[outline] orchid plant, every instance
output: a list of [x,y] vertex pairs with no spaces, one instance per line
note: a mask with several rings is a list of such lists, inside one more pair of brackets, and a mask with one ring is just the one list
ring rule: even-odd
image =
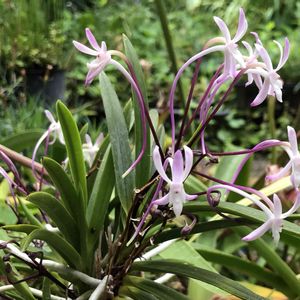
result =
[[[0,298],[7,299],[124,299],[208,299],[216,294],[225,298],[231,294],[241,299],[266,299],[256,287],[261,284],[288,300],[300,297],[300,283],[294,268],[286,264],[285,257],[291,262],[296,257],[300,239],[300,230],[296,223],[300,216],[294,214],[300,206],[300,159],[295,128],[288,126],[288,140],[267,139],[248,149],[214,152],[210,150],[205,131],[221,108],[234,87],[241,78],[247,77],[246,87],[254,82],[259,91],[250,104],[253,108],[274,96],[281,103],[283,82],[278,73],[288,59],[290,47],[287,37],[283,47],[276,41],[280,54],[279,64],[275,68],[257,33],[253,33],[255,39],[253,48],[248,42],[242,41],[249,27],[244,12],[240,9],[237,33],[231,34],[225,22],[217,17],[213,18],[223,36],[209,39],[201,51],[186,61],[179,69],[170,89],[169,104],[171,135],[170,140],[156,111],[149,108],[145,83],[137,55],[128,38],[123,36],[125,53],[115,50],[108,50],[105,42],[98,43],[90,29],[86,29],[86,36],[91,48],[80,42],[72,41],[76,49],[95,58],[87,64],[86,87],[95,83],[98,76],[108,131],[104,136],[101,132],[94,144],[85,127],[80,131],[68,108],[59,100],[56,106],[57,121],[49,111],[44,111],[51,124],[35,145],[31,159],[0,145],[0,156],[8,168],[0,168],[0,173],[8,182],[14,201],[13,209],[21,221],[17,224],[3,226],[0,232],[0,273],[4,279],[0,286]],[[241,184],[242,175],[250,158],[257,152],[269,150],[280,146],[287,154],[290,160],[280,171],[265,177],[272,185],[260,189]],[[202,61],[215,52],[221,52],[224,59],[198,100],[194,92]],[[263,260],[257,263],[249,251],[241,258],[215,249],[217,242],[204,232],[213,233],[216,229],[233,237],[240,236],[232,251],[242,247],[238,253],[246,253],[248,243]],[[113,86],[104,71],[111,64],[128,82],[132,90],[132,97],[123,110]],[[190,92],[182,115],[176,115],[176,87],[185,70],[194,63],[197,65],[190,86]],[[252,286],[223,276],[210,262],[219,264],[231,270],[236,270],[251,277]],[[32,168],[36,185],[26,186],[13,161]],[[190,278],[184,293],[163,284],[175,275]],[[66,150],[66,160],[57,161],[47,156],[48,148],[58,141]],[[229,164],[213,176],[210,166],[220,161],[220,167],[226,160]],[[286,208],[284,188],[289,188],[295,201]],[[231,201],[232,192],[241,197],[237,202]],[[44,143],[42,164],[37,161]],[[270,242],[269,230],[272,234],[273,246]],[[196,108],[191,113],[193,100]],[[284,248],[284,257],[278,254]],[[192,293],[194,283],[197,293]]]

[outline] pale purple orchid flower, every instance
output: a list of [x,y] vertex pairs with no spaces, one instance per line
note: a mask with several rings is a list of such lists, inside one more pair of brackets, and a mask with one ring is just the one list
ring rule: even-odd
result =
[[184,163],[183,158],[181,150],[177,150],[174,155],[174,158],[168,158],[168,163],[169,161],[171,167],[172,179],[167,176],[162,164],[158,146],[156,146],[153,152],[153,158],[154,164],[159,174],[169,185],[169,193],[159,199],[154,201],[156,205],[165,205],[169,203],[173,208],[174,213],[177,217],[180,216],[183,208],[183,204],[187,201],[196,199],[198,195],[190,195],[185,192],[183,184],[186,179],[191,171],[193,164],[193,154],[192,150],[188,147],[184,145],[185,161],[185,166]]
[[76,41],[72,41],[74,45],[79,51],[92,56],[96,56],[96,59],[92,60],[90,63],[86,63],[89,70],[87,76],[86,75],[85,85],[89,85],[97,75],[99,75],[111,61],[111,56],[109,52],[107,49],[106,44],[103,40],[100,47],[94,36],[89,28],[86,28],[85,33],[86,31],[86,36],[89,42],[93,49],[90,48]]
[[283,213],[282,210],[282,206],[280,198],[274,193],[273,200],[274,207],[272,210],[266,207],[266,211],[264,210],[267,217],[267,221],[260,226],[242,239],[242,240],[247,241],[251,241],[256,239],[260,237],[270,230],[272,231],[272,235],[275,245],[278,245],[280,238],[280,234],[282,230],[283,220],[293,214],[300,206],[300,194],[298,191],[296,200],[291,208],[287,212]]
[[238,49],[237,41],[240,41],[245,34],[247,30],[248,26],[246,18],[243,10],[241,7],[239,18],[238,29],[233,39],[231,36],[228,28],[224,21],[218,17],[213,17],[216,23],[222,33],[224,37],[224,44],[225,42],[224,53],[225,58],[224,61],[224,76],[228,75],[232,78],[236,77],[237,71],[237,62],[242,68],[246,66],[244,60],[242,53]]
[[[54,144],[58,137],[60,143],[65,144],[65,142],[62,131],[60,123],[54,119],[54,118],[50,111],[46,110],[45,109],[45,114],[48,119],[50,122],[50,124],[47,130],[40,138],[35,146],[34,150],[33,151],[32,160],[34,163],[36,155],[39,148],[45,139],[51,135],[52,135],[53,139],[47,143],[50,144]],[[34,164],[32,164],[32,165],[32,169],[35,175]]]
[[272,235],[275,245],[277,245],[280,238],[280,234],[282,230],[283,220],[293,214],[300,206],[300,193],[297,189],[297,196],[296,200],[291,208],[287,212],[283,213],[282,210],[282,205],[279,197],[275,193],[273,197],[273,201],[264,195],[263,200],[268,204],[266,204],[259,200],[254,196],[232,185],[219,184],[208,188],[207,194],[209,195],[212,191],[220,189],[225,189],[237,193],[253,202],[257,206],[266,214],[267,220],[259,227],[249,234],[242,238],[242,240],[247,241],[252,241],[260,237],[270,230],[272,231]]
[[89,167],[91,167],[99,150],[99,149],[104,137],[103,138],[103,133],[100,133],[93,145],[91,138],[88,134],[85,135],[86,143],[83,144],[82,147],[84,159],[87,163]]
[[259,55],[262,59],[265,67],[259,67],[247,70],[246,72],[247,74],[251,73],[253,75],[251,76],[258,75],[265,79],[261,87],[259,87],[260,90],[258,94],[251,104],[251,106],[256,106],[262,103],[266,99],[268,95],[275,96],[278,101],[282,103],[282,92],[283,82],[277,72],[281,69],[288,59],[290,48],[289,40],[285,37],[285,43],[284,48],[276,41],[274,41],[279,48],[280,52],[280,57],[279,62],[276,68],[274,70],[272,62],[268,53],[266,49],[259,43],[254,44]]
[[294,129],[290,126],[287,127],[288,135],[288,140],[290,141],[283,146],[284,149],[287,153],[290,159],[289,161],[284,168],[281,169],[278,173],[271,175],[267,176],[266,179],[272,181],[277,180],[287,175],[291,168],[292,172],[291,173],[291,181],[293,185],[296,189],[299,188],[300,184],[300,154],[298,149],[297,136],[297,135]]

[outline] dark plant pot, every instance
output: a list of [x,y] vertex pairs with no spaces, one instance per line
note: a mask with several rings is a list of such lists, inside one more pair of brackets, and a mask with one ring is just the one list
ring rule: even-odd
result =
[[35,96],[39,97],[47,103],[52,104],[58,99],[63,99],[65,90],[65,71],[56,68],[48,69],[44,67],[38,66],[34,66],[26,69],[26,91],[29,96]]

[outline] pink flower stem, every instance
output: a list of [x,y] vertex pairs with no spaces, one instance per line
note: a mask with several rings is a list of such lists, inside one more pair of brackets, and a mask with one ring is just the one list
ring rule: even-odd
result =
[[200,52],[192,57],[181,66],[176,75],[171,88],[169,96],[170,115],[171,121],[171,128],[172,148],[172,154],[174,154],[175,150],[175,132],[176,128],[175,124],[174,105],[174,101],[175,93],[178,81],[185,69],[191,64],[195,61],[204,56],[210,53],[218,51],[222,51],[224,50],[224,46],[214,46],[212,47],[207,49]]
[[156,145],[159,147],[160,152],[162,159],[163,157],[163,151],[160,145],[159,139],[157,135],[148,110],[145,104],[144,96],[143,95],[136,76],[132,65],[128,60],[129,59],[124,59],[128,67],[130,75],[131,75],[137,86],[139,90],[142,97],[145,108],[145,114],[147,121],[149,125],[150,130]]
[[256,195],[267,203],[270,208],[273,209],[274,207],[273,202],[266,196],[261,192],[255,189],[248,187],[238,185],[228,182],[222,180],[197,171],[192,171],[196,174],[200,176],[215,182],[231,187],[239,189],[248,193],[254,194]]
[[183,132],[188,113],[194,90],[199,73],[200,69],[200,66],[202,62],[202,58],[201,58],[196,61],[196,64],[195,69],[191,82],[191,84],[188,97],[186,103],[184,113],[181,124],[180,130],[178,135],[177,142],[175,146],[175,152],[180,146],[181,140],[183,136]]
[[223,63],[217,70],[210,81],[208,86],[205,92],[201,98],[197,107],[193,113],[186,126],[183,131],[183,136],[185,135],[192,122],[194,121],[197,116],[199,112],[201,107],[205,101],[209,94],[215,82],[218,78],[224,66]]
[[141,160],[144,154],[147,144],[147,131],[145,115],[145,107],[143,98],[139,88],[138,87],[136,83],[132,77],[122,65],[118,62],[112,59],[111,62],[124,76],[130,83],[135,92],[137,96],[138,102],[140,109],[141,120],[143,135],[142,148],[138,156],[131,166],[129,168],[123,175],[123,177],[124,177],[130,173],[136,166]]
[[237,83],[244,73],[245,73],[246,69],[242,69],[236,76],[223,96],[212,112],[209,116],[205,121],[198,131],[196,135],[195,133],[194,136],[189,142],[188,145],[189,147],[194,144],[194,143],[205,129],[207,125],[210,121],[215,115],[223,104],[234,87],[236,83]]

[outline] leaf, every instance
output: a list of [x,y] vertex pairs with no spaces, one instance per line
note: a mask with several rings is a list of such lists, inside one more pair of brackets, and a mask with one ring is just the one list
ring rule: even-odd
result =
[[116,184],[116,188],[123,208],[127,214],[132,202],[134,183],[134,172],[132,172],[125,177],[127,178],[122,178],[122,176],[128,169],[132,163],[131,154],[129,143],[128,133],[122,109],[115,91],[108,78],[103,72],[99,75],[101,92],[107,123],[111,143],[114,166]]
[[152,294],[159,299],[168,300],[188,300],[188,298],[182,294],[176,291],[175,290],[161,284],[156,283],[153,281],[147,279],[139,278],[141,277],[129,276],[127,275],[124,279],[124,285],[131,285],[136,287],[137,288],[145,291]]
[[189,175],[184,184],[185,190],[188,194],[191,194],[199,192],[206,191],[207,189],[207,187],[200,179],[193,175]]
[[114,178],[113,163],[111,147],[109,146],[107,149],[102,161],[100,168],[98,171],[89,201],[86,214],[87,223],[89,228],[94,230],[97,237],[99,232],[103,228],[105,217],[107,213],[108,206],[114,186],[115,182]]
[[[171,259],[175,257],[177,259],[195,266],[217,273],[217,272],[211,265],[211,264],[206,261],[189,243],[183,240],[179,240],[174,243],[167,248],[159,254],[162,258],[167,259]],[[221,290],[215,287],[202,282],[201,281],[193,280],[193,286],[195,289],[197,285],[197,290],[201,289],[201,293],[203,293],[203,289],[211,291],[213,294],[228,295]],[[198,296],[198,300],[205,299],[202,297]]]
[[52,219],[61,232],[71,244],[77,247],[80,245],[76,222],[60,202],[53,196],[48,193],[44,192],[34,192],[28,196],[27,200],[33,203],[42,210],[46,212],[48,216]]
[[[265,258],[268,263],[274,270],[290,288],[290,291],[300,296],[300,283],[296,275],[286,262],[282,260],[282,259],[276,252],[272,247],[261,238],[255,240],[248,243],[249,247],[253,247],[257,252],[260,255]],[[245,227],[239,227],[234,229],[239,235],[244,236],[250,233],[249,229]]]
[[159,300],[158,298],[153,295],[153,294],[142,290],[132,286],[123,286],[120,288],[119,295],[122,296],[127,296],[134,300],[142,300],[140,299],[147,300]]
[[46,277],[44,277],[43,282],[42,293],[43,297],[42,300],[51,300],[51,281]]
[[47,157],[43,158],[43,164],[49,175],[52,181],[59,192],[63,203],[65,207],[75,220],[83,220],[84,216],[82,203],[78,197],[77,193],[73,184],[71,180],[59,163],[52,159]]
[[21,197],[18,197],[18,200],[21,207],[26,217],[31,224],[34,225],[38,227],[42,227],[42,225],[40,221],[36,218],[31,210],[27,208],[27,206],[24,202]]
[[132,265],[132,271],[141,271],[171,273],[181,276],[193,278],[207,283],[219,288],[233,295],[242,299],[249,300],[261,300],[266,299],[255,294],[237,282],[216,273],[178,261],[179,260],[157,260],[155,261],[137,262]]
[[211,249],[204,247],[200,245],[194,245],[195,249],[206,259],[211,262],[224,266],[231,270],[235,270],[243,274],[249,275],[257,280],[265,283],[276,289],[285,292],[283,293],[289,292],[289,288],[282,280],[278,275],[254,263],[247,260],[215,249]]
[[[262,223],[266,221],[266,217],[264,213],[257,209],[250,207],[244,206],[236,203],[224,202],[220,202],[217,208],[222,212],[229,213],[234,215],[243,217],[256,222]],[[212,211],[212,208],[208,204],[204,203],[199,204],[190,202],[185,205],[184,209],[192,213],[196,213],[202,211]],[[300,238],[300,227],[284,219],[283,224],[283,232],[293,235]],[[220,218],[212,218],[212,220],[216,220]]]
[[40,229],[40,227],[35,225],[27,224],[18,224],[14,225],[6,225],[2,227],[3,229],[18,232],[23,232],[27,234],[29,234],[33,231],[37,229]]
[[78,193],[82,195],[83,207],[85,207],[87,200],[86,172],[84,159],[83,157],[82,146],[79,132],[75,121],[71,113],[65,105],[61,101],[57,101],[56,107],[57,111],[58,118],[61,125],[62,130],[65,141],[69,162],[70,167],[73,180]]
[[45,241],[52,248],[59,253],[60,256],[72,267],[78,269],[76,270],[81,270],[81,258],[78,252],[74,249],[72,245],[70,244],[63,238],[57,234],[47,230],[43,229],[38,229],[30,233],[27,237],[23,239],[21,244],[22,246],[22,251],[27,249],[32,240],[37,239]]
[[[142,69],[140,64],[139,59],[135,50],[127,36],[123,34],[123,41],[126,55],[129,61],[132,66],[134,73],[144,101],[145,109],[148,109],[148,103],[147,90]],[[149,177],[150,173],[151,160],[150,145],[150,133],[148,123],[146,120],[147,128],[147,146],[144,155],[142,159],[136,167],[135,172],[135,182],[137,187],[142,187],[147,181]],[[140,108],[138,104],[138,99],[136,93],[132,88],[132,94],[134,111],[135,121],[135,157],[137,158],[142,147],[143,133],[142,128],[142,124]]]
[[11,136],[3,140],[1,140],[1,144],[15,151],[20,152],[27,148],[33,148],[38,140],[44,132],[43,130],[28,130],[23,132],[22,132]]

